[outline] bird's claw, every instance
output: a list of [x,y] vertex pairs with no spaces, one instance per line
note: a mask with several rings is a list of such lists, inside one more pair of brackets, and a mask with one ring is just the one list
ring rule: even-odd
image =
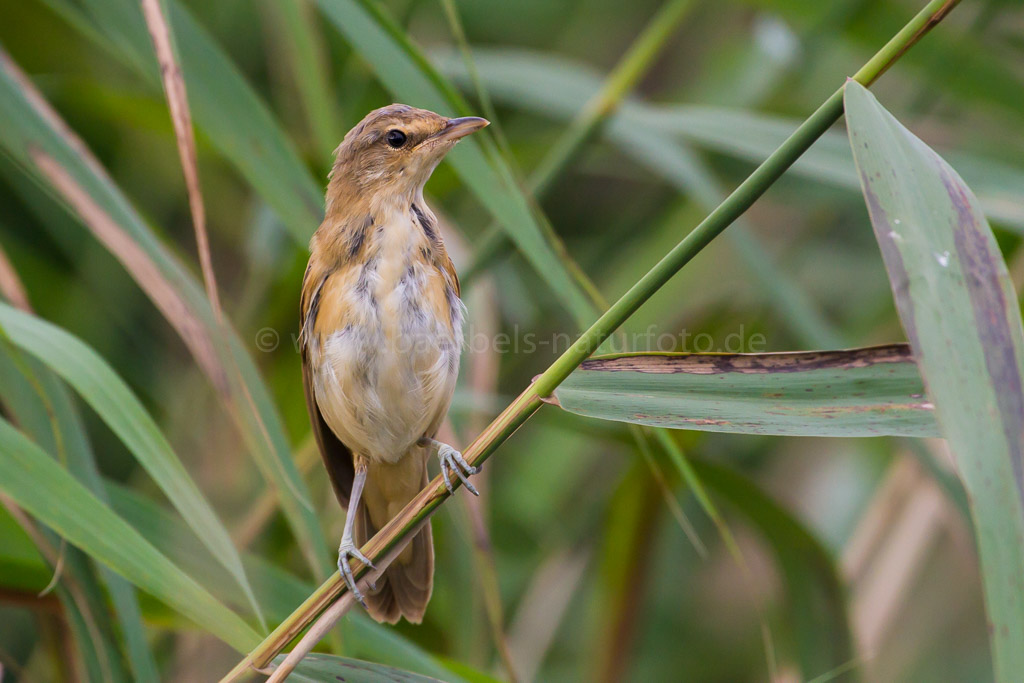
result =
[[449,493],[455,493],[448,472],[449,468],[456,474],[466,488],[474,495],[479,496],[479,491],[468,481],[468,476],[478,473],[480,469],[469,464],[459,451],[447,444],[438,443],[438,455],[442,476]]
[[[358,560],[371,569],[376,569],[375,565],[355,546],[351,539],[343,539],[339,549],[338,564],[339,571],[349,590],[358,602],[366,609],[367,607],[364,597],[359,589],[354,575],[351,569],[349,562],[350,557]],[[372,584],[370,588],[375,588]]]

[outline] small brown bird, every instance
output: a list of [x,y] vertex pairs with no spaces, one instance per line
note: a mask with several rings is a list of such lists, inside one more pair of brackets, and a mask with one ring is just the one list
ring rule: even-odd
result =
[[325,219],[310,241],[311,255],[302,286],[300,347],[306,400],[318,446],[338,500],[348,510],[337,565],[350,590],[375,620],[395,623],[403,616],[415,624],[421,621],[432,591],[434,565],[431,528],[424,527],[365,597],[357,588],[348,562],[352,556],[369,565],[359,548],[396,514],[428,483],[427,459],[436,450],[446,485],[452,490],[449,469],[475,494],[467,476],[476,472],[454,448],[433,439],[449,408],[457,377],[462,345],[463,308],[458,277],[437,229],[436,218],[424,202],[423,188],[435,167],[459,139],[489,124],[479,117],[448,118],[398,103],[370,112],[344,139],[337,151],[327,190]]

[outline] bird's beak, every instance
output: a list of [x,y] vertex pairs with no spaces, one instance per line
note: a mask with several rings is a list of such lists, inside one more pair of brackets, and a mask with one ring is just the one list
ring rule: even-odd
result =
[[489,121],[480,117],[468,116],[470,117],[464,117],[449,119],[445,127],[440,131],[432,136],[433,140],[439,141],[446,140],[457,140],[485,127],[489,125]]

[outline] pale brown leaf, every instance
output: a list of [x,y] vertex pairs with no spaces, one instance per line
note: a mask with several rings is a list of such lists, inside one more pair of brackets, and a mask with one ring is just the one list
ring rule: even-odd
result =
[[196,237],[197,248],[207,294],[216,317],[221,320],[221,310],[213,267],[206,224],[205,210],[199,182],[196,147],[184,78],[174,52],[170,30],[159,0],[141,0],[141,5],[160,67],[161,77],[166,95],[184,175]]

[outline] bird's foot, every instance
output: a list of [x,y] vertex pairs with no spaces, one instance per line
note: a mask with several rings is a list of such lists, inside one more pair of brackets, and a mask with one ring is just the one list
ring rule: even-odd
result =
[[474,495],[479,496],[479,491],[468,481],[468,476],[478,473],[480,469],[469,464],[458,450],[447,444],[431,439],[424,439],[423,441],[436,447],[442,476],[448,492],[453,494],[454,490],[449,473],[449,469],[455,474],[466,488]]
[[373,563],[355,546],[351,537],[343,537],[339,550],[338,563],[339,571],[349,590],[355,598],[365,609],[367,606],[364,597],[359,589],[354,575],[350,566],[350,557],[358,560],[371,569],[375,569]]

